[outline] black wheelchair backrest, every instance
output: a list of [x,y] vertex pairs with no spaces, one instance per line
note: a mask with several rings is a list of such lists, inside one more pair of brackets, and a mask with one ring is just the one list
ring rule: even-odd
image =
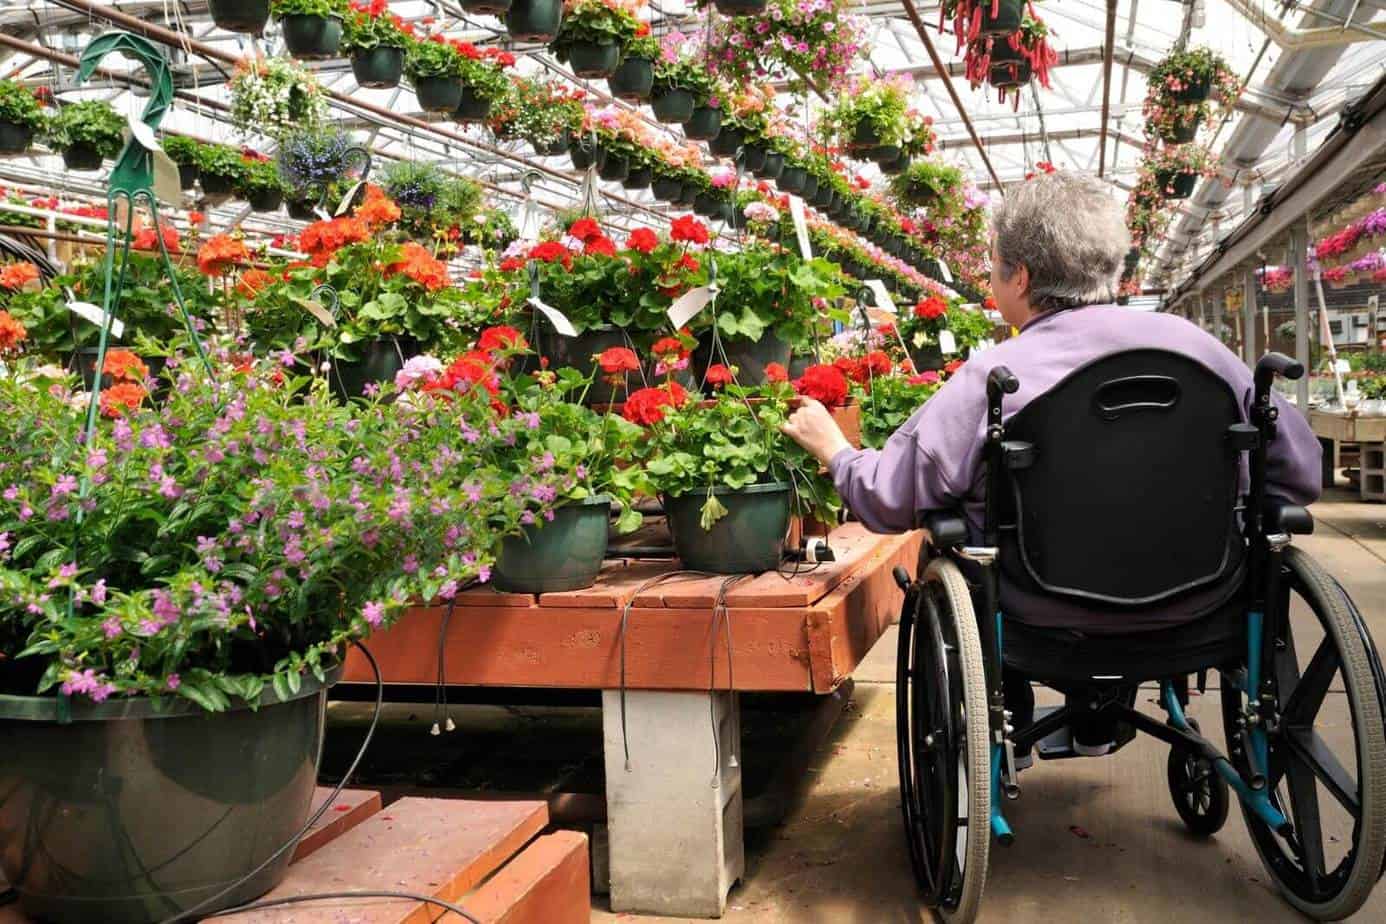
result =
[[1188,356],[1161,350],[1136,350],[1106,356],[1080,368],[1015,414],[1005,425],[1009,492],[1001,501],[1002,566],[1011,581],[1032,591],[1121,606],[1140,606],[1162,602],[1232,576],[1241,564],[1243,543],[1236,518],[1240,454],[1229,432],[1244,419],[1239,399],[1225,380]]

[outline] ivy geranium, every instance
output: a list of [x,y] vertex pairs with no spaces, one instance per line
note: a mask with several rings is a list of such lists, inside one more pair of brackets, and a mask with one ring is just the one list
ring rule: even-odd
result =
[[565,0],[560,30],[550,46],[562,57],[566,57],[567,49],[577,43],[585,43],[620,46],[623,50],[636,36],[640,25],[635,17],[634,6],[613,0]]
[[348,9],[346,0],[271,0],[271,12],[276,18],[280,18],[291,15],[298,15],[345,18]]
[[413,25],[404,21],[396,14],[390,11],[387,0],[353,0],[345,20],[342,47],[348,51],[364,51],[382,47],[407,49],[415,39],[415,31]]
[[46,123],[46,117],[39,99],[31,89],[15,81],[6,79],[0,81],[0,122],[23,126],[35,131],[43,129]]

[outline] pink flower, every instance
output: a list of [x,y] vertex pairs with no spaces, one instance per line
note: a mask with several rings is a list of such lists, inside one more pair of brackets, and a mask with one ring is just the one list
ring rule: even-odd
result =
[[171,673],[166,679],[166,686],[171,691],[177,691],[181,685],[181,679],[178,673]]
[[385,613],[384,607],[381,603],[374,601],[366,603],[363,608],[363,616],[366,622],[373,627],[379,627],[383,621]]

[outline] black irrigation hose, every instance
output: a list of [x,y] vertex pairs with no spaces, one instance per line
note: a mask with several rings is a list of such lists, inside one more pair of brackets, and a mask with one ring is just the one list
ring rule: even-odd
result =
[[276,899],[258,901],[209,915],[208,919],[231,914],[306,902],[362,898],[393,898],[419,901],[440,907],[459,916],[473,924],[483,924],[480,920],[456,904],[437,898],[407,891],[363,890],[307,894]]

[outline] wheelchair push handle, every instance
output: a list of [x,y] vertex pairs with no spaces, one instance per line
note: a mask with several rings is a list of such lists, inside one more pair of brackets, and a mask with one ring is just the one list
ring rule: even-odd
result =
[[1261,357],[1257,362],[1254,373],[1255,392],[1258,399],[1268,393],[1276,375],[1292,380],[1297,380],[1303,376],[1305,371],[1302,364],[1281,353],[1271,352]]
[[995,400],[1006,394],[1013,394],[1018,391],[1020,384],[1018,378],[1005,366],[997,366],[990,370],[987,377],[987,390],[989,398]]

